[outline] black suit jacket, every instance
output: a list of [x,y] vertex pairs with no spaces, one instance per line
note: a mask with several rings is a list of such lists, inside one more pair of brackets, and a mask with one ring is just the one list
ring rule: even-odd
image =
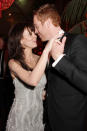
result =
[[87,131],[87,88],[87,39],[85,36],[81,35],[76,35],[68,34],[64,49],[64,53],[66,54],[58,63],[55,67],[52,67],[53,59],[51,58],[48,70],[47,78],[48,80],[48,85],[47,83],[48,88],[47,90],[48,96],[47,101],[48,99],[48,114],[49,120],[52,130],[53,131]]

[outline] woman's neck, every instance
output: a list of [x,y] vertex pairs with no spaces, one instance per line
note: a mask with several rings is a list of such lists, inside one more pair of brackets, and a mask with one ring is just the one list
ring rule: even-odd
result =
[[32,49],[28,49],[28,48],[24,50],[24,55],[26,60],[26,58],[30,59],[28,58],[33,57],[34,53],[33,55]]
[[33,54],[32,49],[25,49],[24,52],[25,57],[25,61],[28,66],[32,68],[34,68],[36,64],[38,59],[34,53]]

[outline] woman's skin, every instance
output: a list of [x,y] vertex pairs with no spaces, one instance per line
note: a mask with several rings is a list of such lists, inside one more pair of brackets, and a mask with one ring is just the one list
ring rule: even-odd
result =
[[23,68],[22,67],[19,62],[14,60],[15,59],[10,59],[8,64],[11,72],[11,74],[14,80],[15,77],[18,77],[19,78],[27,84],[29,85],[36,86],[37,86],[37,85],[39,82],[45,70],[48,59],[48,56],[51,50],[52,46],[52,45],[54,42],[55,38],[52,38],[47,44],[40,58],[39,56],[34,54],[32,51],[33,48],[37,47],[37,42],[36,44],[37,37],[34,32],[30,32],[32,31],[28,28],[25,28],[23,33],[23,37],[22,37],[20,42],[22,46],[24,49],[24,56],[26,64],[32,69],[32,71],[28,71]]

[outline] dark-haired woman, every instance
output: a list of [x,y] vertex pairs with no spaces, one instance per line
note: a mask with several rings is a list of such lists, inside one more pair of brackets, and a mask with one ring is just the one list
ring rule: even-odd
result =
[[43,118],[43,107],[42,96],[42,92],[45,86],[46,82],[46,78],[44,72],[47,62],[49,53],[51,49],[53,41],[55,41],[53,39],[47,44],[40,58],[39,57],[39,56],[34,54],[32,51],[33,48],[37,47],[37,43],[36,42],[37,38],[31,27],[24,23],[18,23],[10,30],[8,42],[9,62],[10,63],[8,63],[15,88],[15,96],[14,101],[9,114],[7,122],[6,131],[44,131]]

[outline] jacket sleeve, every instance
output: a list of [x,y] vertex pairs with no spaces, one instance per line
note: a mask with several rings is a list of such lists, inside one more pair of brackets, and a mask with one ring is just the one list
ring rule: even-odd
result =
[[77,88],[81,90],[86,93],[87,93],[87,38],[81,35],[80,35],[73,41],[72,45],[69,50],[69,55],[66,54],[58,63],[54,68],[62,75],[67,79],[65,80],[67,80]]

